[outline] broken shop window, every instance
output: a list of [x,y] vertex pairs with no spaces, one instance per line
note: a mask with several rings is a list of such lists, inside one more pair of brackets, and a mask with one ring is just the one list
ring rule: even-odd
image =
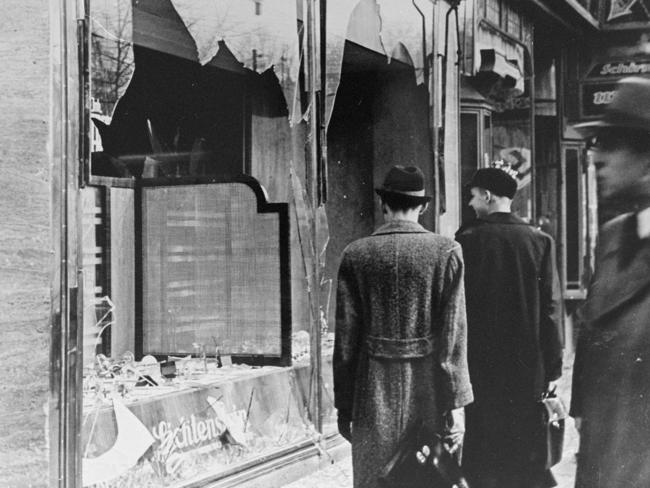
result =
[[304,123],[306,88],[300,75],[302,24],[295,3],[276,0],[265,1],[263,9],[257,9],[254,3],[231,0],[211,1],[165,0],[95,0],[91,6],[92,125],[94,129],[91,175],[124,178],[135,178],[251,174],[262,181],[268,178],[267,160],[296,159],[294,153],[305,136],[297,127]]

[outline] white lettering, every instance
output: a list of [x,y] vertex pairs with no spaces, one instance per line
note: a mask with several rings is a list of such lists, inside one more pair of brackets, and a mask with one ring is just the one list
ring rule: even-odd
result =
[[182,428],[184,436],[186,442],[185,445],[189,447],[195,444],[194,440],[192,436],[191,427],[189,422],[184,422],[182,426]]
[[195,444],[199,443],[199,437],[198,439],[196,420],[195,416],[192,413],[191,418],[191,428],[192,432],[193,444]]
[[615,64],[609,63],[604,64],[601,69],[599,74],[602,76],[613,75],[628,74],[650,73],[650,63],[645,62],[637,64],[636,62],[632,61],[625,63],[619,63]]
[[[174,443],[177,449],[183,449],[192,448],[206,443],[221,444],[220,438],[227,429],[226,425],[218,416],[201,419],[192,414],[189,418],[181,417],[174,423],[164,420],[162,420],[151,428],[151,432],[154,438],[161,442],[169,433],[175,431]],[[245,410],[241,410],[226,414],[230,420],[238,424],[243,425],[245,416]]]
[[157,425],[153,427],[151,432],[154,437],[158,440],[162,440],[171,429],[171,424],[163,420]]
[[188,440],[186,435],[185,430],[186,425],[184,423],[178,430],[175,438],[174,441],[175,444],[178,449],[182,449],[186,447],[188,444]]
[[210,438],[215,438],[219,436],[218,428],[217,427],[216,423],[216,419],[211,417],[206,420],[206,422],[208,430],[208,434]]
[[594,92],[593,97],[593,105],[601,105],[608,104],[612,101],[615,91],[597,91],[599,92]]
[[198,437],[201,442],[206,441],[208,438],[208,429],[206,423],[207,422],[200,421],[197,425],[197,427]]

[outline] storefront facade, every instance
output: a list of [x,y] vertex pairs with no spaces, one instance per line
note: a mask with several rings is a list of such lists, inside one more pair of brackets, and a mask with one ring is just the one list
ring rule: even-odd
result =
[[330,373],[338,258],[348,242],[368,234],[382,221],[373,191],[392,164],[418,164],[427,176],[428,192],[436,195],[422,225],[450,237],[472,213],[463,190],[475,170],[503,159],[520,173],[515,212],[555,237],[569,321],[574,304],[583,299],[591,269],[598,222],[621,208],[598,207],[594,167],[571,124],[597,116],[610,98],[612,83],[626,74],[648,75],[648,29],[642,2],[465,0],[461,1],[325,0],[60,0],[51,4],[52,88],[51,135],[54,248],[58,266],[52,282],[50,428],[51,486],[245,486],[283,467],[316,466],[312,460],[334,458],[346,446],[337,434]]
[[[646,4],[640,1],[630,1],[620,2],[610,1],[604,3],[599,12],[601,27],[600,35],[579,51],[580,60],[577,76],[577,92],[572,105],[572,116],[574,120],[586,121],[592,120],[602,114],[604,109],[611,100],[616,82],[627,76],[650,77],[650,12]],[[598,220],[602,223],[621,213],[631,210],[625,201],[600,201]]]
[[423,1],[408,3],[396,0],[314,1],[61,0],[52,4],[52,93],[53,223],[58,270],[52,284],[51,486],[242,486],[281,467],[335,455],[342,441],[336,433],[331,374],[337,259],[346,244],[368,233],[381,222],[373,191],[392,164],[417,164],[424,170],[435,203],[422,224],[450,236],[460,223],[458,164],[459,78],[457,3]]
[[[466,183],[477,168],[501,159],[519,172],[519,187],[512,209],[520,216],[552,235],[557,242],[558,262],[565,298],[569,301],[584,299],[597,228],[594,169],[587,163],[583,143],[571,133],[568,113],[577,66],[577,51],[598,33],[597,4],[583,5],[573,2],[551,5],[545,2],[515,2],[495,0],[479,0],[466,14],[464,24],[465,65],[461,95],[461,181]],[[470,208],[462,213],[463,220],[474,218]]]

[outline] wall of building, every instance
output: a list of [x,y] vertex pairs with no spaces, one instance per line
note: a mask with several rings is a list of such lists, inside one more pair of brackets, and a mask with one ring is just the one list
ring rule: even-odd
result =
[[[461,202],[458,196],[461,192],[459,166],[460,157],[459,146],[460,141],[459,128],[460,121],[459,108],[459,81],[456,63],[457,42],[453,14],[449,20],[447,56],[446,88],[444,96],[446,96],[444,123],[445,138],[444,143],[444,162],[445,212],[440,216],[438,232],[452,238],[460,225],[461,207]],[[444,55],[445,49],[445,27],[446,17],[449,7],[449,3],[445,2],[438,4],[437,21],[435,30],[436,40],[436,50],[439,55]],[[442,106],[441,100],[435,100]]]
[[25,2],[18,0],[3,0],[2,5],[3,14],[0,19],[0,55],[3,65],[0,83],[0,223],[0,394],[0,487],[47,486],[47,460],[44,405],[47,400],[49,373],[49,329],[48,324],[50,271],[51,267],[49,166],[47,151],[49,100],[48,78],[49,74],[48,0],[36,0]]

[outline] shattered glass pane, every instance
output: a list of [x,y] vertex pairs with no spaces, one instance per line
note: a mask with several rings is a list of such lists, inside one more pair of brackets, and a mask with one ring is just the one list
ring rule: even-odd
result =
[[415,69],[417,84],[424,83],[424,70],[426,66],[426,61],[423,48],[427,50],[426,55],[431,54],[432,42],[432,33],[430,27],[424,32],[423,26],[431,26],[432,22],[432,10],[429,3],[424,1],[416,2],[418,9],[412,3],[399,0],[379,0],[380,10],[382,17],[382,27],[381,36],[386,52],[392,60],[411,65]]
[[303,121],[307,88],[301,75],[300,50],[303,26],[294,2],[267,0],[259,8],[254,3],[231,0],[208,1],[164,0],[133,0],[132,6],[125,0],[103,0],[102,10],[92,10],[93,40],[93,98],[97,100],[92,117],[95,132],[91,174],[102,176],[137,178],[252,173],[260,144],[256,139],[260,118],[286,121],[287,131]]
[[[118,100],[124,93],[128,85],[133,72],[132,27],[132,21],[131,0],[96,0],[93,4],[93,14],[91,18],[91,56],[92,116],[100,123],[109,123],[111,114]],[[93,135],[94,150],[101,151],[102,143],[100,136],[96,131]]]
[[[278,71],[285,70],[287,74],[295,75],[298,70],[299,57],[296,26],[297,15],[295,2],[289,2],[282,0],[265,0],[259,14],[255,13],[255,6],[253,2],[243,2],[239,0],[172,0],[173,5],[197,45],[198,61],[204,65],[214,58],[219,48],[219,42],[224,41],[238,60],[250,69],[264,70],[273,65],[278,66]],[[254,50],[257,57],[252,56]]]
[[426,64],[422,51],[424,42],[427,51],[427,55],[431,55],[432,41],[432,33],[430,28],[424,33],[423,28],[423,19],[425,26],[431,26],[433,11],[429,2],[422,1],[416,2],[417,8],[413,3],[400,0],[328,0],[327,17],[327,63],[326,112],[328,121],[334,104],[335,94],[340,80],[344,45],[348,41],[366,49],[387,56],[386,63],[393,59],[414,66],[418,85],[424,82],[424,68]]

